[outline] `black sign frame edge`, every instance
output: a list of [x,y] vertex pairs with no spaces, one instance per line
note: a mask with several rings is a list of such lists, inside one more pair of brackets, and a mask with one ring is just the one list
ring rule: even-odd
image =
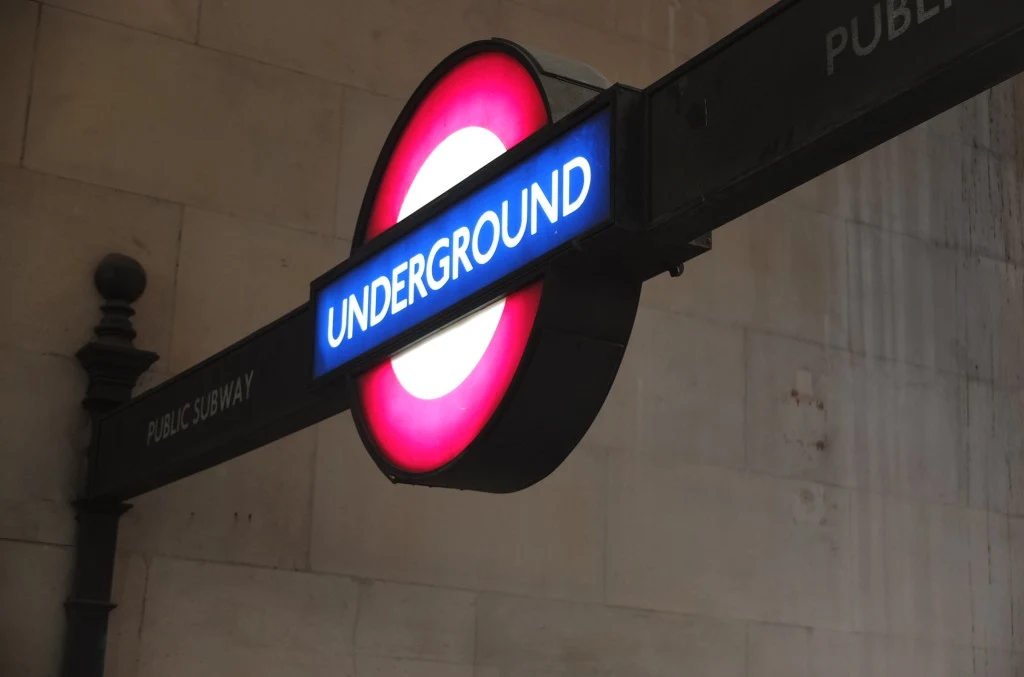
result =
[[[314,314],[319,293],[327,286],[352,269],[421,227],[460,201],[468,197],[575,128],[605,111],[609,111],[610,159],[612,183],[609,191],[610,215],[580,235],[553,249],[524,266],[360,355],[319,376],[314,376],[312,356],[308,372],[311,377],[311,388],[318,389],[366,369],[370,365],[434,333],[513,288],[520,287],[541,276],[548,266],[567,251],[580,248],[583,242],[615,226],[617,213],[615,179],[623,173],[616,165],[619,157],[617,153],[617,102],[627,88],[615,85],[558,121],[529,136],[520,143],[459,183],[452,189],[358,249],[346,260],[312,281],[309,307]],[[315,332],[310,338],[315,341]]]

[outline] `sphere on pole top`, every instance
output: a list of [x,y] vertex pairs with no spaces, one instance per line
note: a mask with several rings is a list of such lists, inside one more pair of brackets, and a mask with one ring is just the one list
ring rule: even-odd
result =
[[147,280],[145,271],[139,262],[133,258],[123,254],[114,253],[106,255],[96,269],[94,276],[94,283],[96,288],[106,301],[118,301],[130,304],[135,302],[145,291]]

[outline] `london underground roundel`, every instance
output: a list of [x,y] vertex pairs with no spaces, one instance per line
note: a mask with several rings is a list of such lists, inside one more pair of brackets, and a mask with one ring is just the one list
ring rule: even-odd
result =
[[[474,448],[499,446],[511,438],[497,430],[497,420],[530,361],[547,284],[543,275],[372,367],[353,380],[353,409],[362,438],[381,468],[394,480],[446,485],[445,471],[457,465],[471,468]],[[554,120],[552,110],[566,109],[601,90],[596,83],[551,76],[527,51],[503,40],[477,42],[453,54],[430,74],[403,110],[378,160],[363,203],[354,239],[354,249],[376,238]],[[456,487],[506,491],[534,482],[536,478],[504,482],[457,480]],[[561,95],[575,98],[566,104],[555,99]],[[486,458],[494,450],[485,449],[477,455]],[[505,450],[502,456],[516,456],[515,450]]]

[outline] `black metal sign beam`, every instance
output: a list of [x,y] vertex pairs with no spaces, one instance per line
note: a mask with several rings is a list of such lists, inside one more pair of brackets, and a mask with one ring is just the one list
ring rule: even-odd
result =
[[651,247],[664,250],[679,249],[694,238],[741,215],[1024,70],[1024,0],[789,0],[780,4],[649,88],[649,184]]
[[348,408],[344,391],[319,392],[314,396],[310,391],[312,318],[307,304],[299,308],[212,357],[164,383],[104,417],[97,426],[88,496],[121,501],[213,466],[288,435]]

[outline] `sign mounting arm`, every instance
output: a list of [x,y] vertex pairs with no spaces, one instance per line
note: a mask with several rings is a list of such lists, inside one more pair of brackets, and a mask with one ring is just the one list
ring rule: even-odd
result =
[[1024,70],[1024,3],[1014,0],[790,0],[775,7],[647,89],[649,234],[652,248],[676,252],[693,240]]

